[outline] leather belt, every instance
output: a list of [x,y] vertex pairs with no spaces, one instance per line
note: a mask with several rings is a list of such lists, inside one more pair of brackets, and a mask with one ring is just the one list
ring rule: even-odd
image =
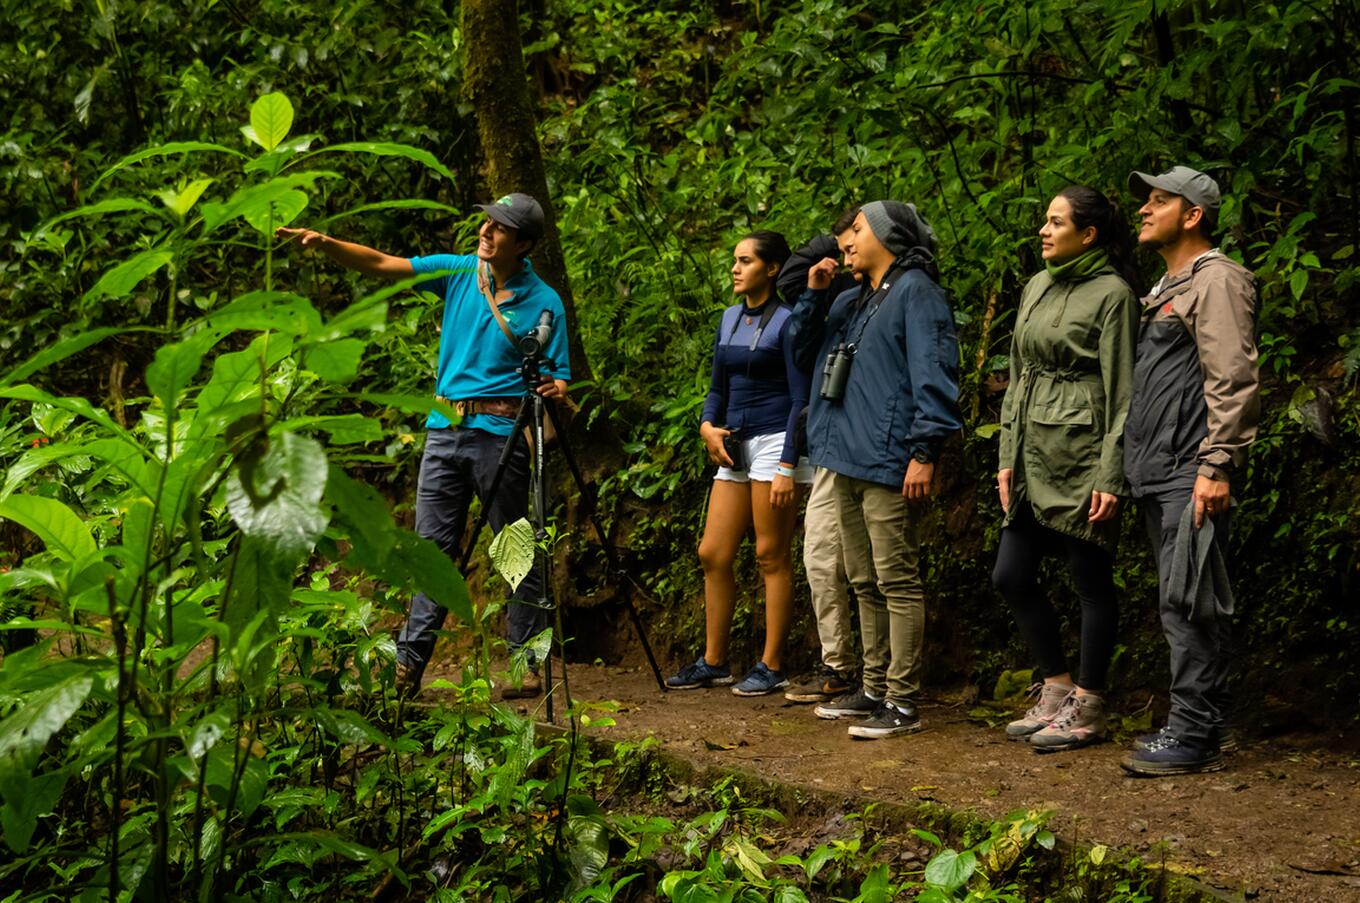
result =
[[436,400],[449,404],[462,416],[481,414],[513,418],[517,416],[521,399],[501,398],[478,398],[455,400],[451,400],[441,396],[436,396]]

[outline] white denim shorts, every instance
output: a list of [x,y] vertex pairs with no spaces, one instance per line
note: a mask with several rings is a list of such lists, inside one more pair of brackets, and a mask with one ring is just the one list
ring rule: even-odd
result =
[[[786,433],[780,432],[742,440],[743,448],[749,466],[748,470],[736,470],[723,466],[719,467],[715,479],[743,483],[754,481],[761,482],[772,482],[782,455]],[[796,483],[809,484],[813,481],[814,469],[805,455],[797,462],[794,478]]]

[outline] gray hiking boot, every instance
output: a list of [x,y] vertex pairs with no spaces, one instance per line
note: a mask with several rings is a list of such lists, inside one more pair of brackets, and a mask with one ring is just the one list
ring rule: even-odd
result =
[[1074,693],[1075,687],[1058,684],[1042,683],[1031,689],[1031,693],[1038,689],[1038,700],[1026,713],[1022,718],[1011,722],[1006,728],[1007,739],[1024,739],[1045,728],[1056,718],[1068,696]]
[[1070,694],[1065,700],[1062,708],[1051,723],[1030,736],[1029,742],[1038,752],[1053,752],[1072,749],[1098,742],[1105,738],[1107,725],[1102,696]]

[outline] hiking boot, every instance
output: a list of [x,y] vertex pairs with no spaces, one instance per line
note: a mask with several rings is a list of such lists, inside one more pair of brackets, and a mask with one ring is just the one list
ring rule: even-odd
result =
[[740,696],[754,696],[767,695],[788,686],[789,682],[782,672],[770,669],[763,661],[757,663],[748,673],[741,682],[732,687],[732,694]]
[[1220,750],[1217,746],[1203,746],[1182,742],[1168,731],[1141,749],[1136,749],[1120,763],[1125,771],[1136,776],[1164,776],[1188,774],[1221,770],[1225,766]]
[[395,667],[395,679],[394,688],[398,697],[402,699],[412,699],[420,692],[421,670],[416,667],[397,660]]
[[[1235,754],[1240,748],[1237,734],[1233,729],[1225,727],[1220,729],[1219,752],[1224,755]],[[1170,730],[1169,726],[1165,726],[1156,732],[1139,736],[1133,742],[1133,747],[1135,751],[1145,749],[1152,743],[1168,735]]]
[[1030,736],[1029,743],[1039,752],[1053,752],[1073,749],[1101,741],[1105,738],[1107,727],[1102,698],[1094,695],[1080,695],[1073,693],[1067,696],[1060,711],[1050,724]]
[[843,674],[830,667],[823,665],[818,675],[788,690],[784,695],[785,699],[791,702],[800,703],[826,702],[854,689],[856,685],[852,676]]
[[695,662],[682,668],[678,673],[665,681],[669,689],[690,689],[729,685],[735,682],[728,665],[709,665],[702,655]]
[[1024,739],[1045,728],[1057,717],[1065,701],[1074,691],[1074,687],[1060,684],[1041,683],[1031,688],[1031,695],[1037,690],[1038,699],[1022,718],[1009,723],[1006,728],[1007,739]]
[[541,694],[543,690],[543,681],[539,674],[533,670],[524,674],[518,686],[513,684],[504,688],[501,695],[503,699],[518,699],[535,697]]
[[923,727],[915,706],[909,704],[900,708],[896,705],[883,701],[869,717],[850,726],[848,732],[850,736],[865,739],[879,739],[916,732]]
[[830,720],[845,718],[862,718],[873,714],[883,701],[870,697],[861,686],[842,694],[829,702],[817,706],[814,711],[817,717]]

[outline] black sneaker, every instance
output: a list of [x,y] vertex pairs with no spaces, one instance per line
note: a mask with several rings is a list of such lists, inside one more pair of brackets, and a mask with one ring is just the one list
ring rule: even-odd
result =
[[868,739],[880,739],[919,731],[923,726],[915,707],[908,704],[905,711],[896,706],[885,701],[867,718],[850,726],[847,732],[853,737]]
[[1167,731],[1140,749],[1136,749],[1120,763],[1125,771],[1136,776],[1165,776],[1217,771],[1225,766],[1220,750],[1217,746],[1201,746],[1180,741]]
[[788,690],[783,696],[787,701],[798,703],[808,703],[827,702],[856,688],[856,684],[852,676],[841,673],[832,668],[823,665],[818,675]]
[[845,718],[862,718],[872,714],[881,705],[882,700],[872,698],[866,694],[861,686],[842,694],[830,701],[817,706],[814,711],[817,717],[830,720]]

